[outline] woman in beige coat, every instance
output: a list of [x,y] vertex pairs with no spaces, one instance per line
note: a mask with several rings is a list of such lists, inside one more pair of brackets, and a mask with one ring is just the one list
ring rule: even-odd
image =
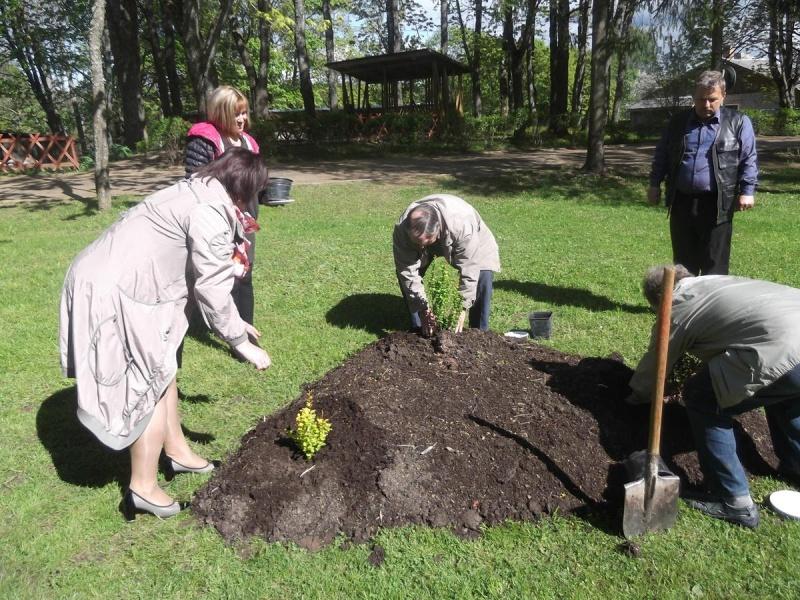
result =
[[163,518],[178,513],[181,507],[157,485],[157,471],[162,449],[166,455],[167,465],[173,472],[209,472],[214,465],[192,452],[181,431],[176,382],[177,350],[188,328],[188,308],[190,297],[209,327],[233,347],[238,354],[262,371],[270,365],[270,356],[255,343],[261,334],[239,316],[230,293],[236,276],[246,271],[246,241],[243,231],[243,211],[250,199],[267,186],[267,168],[260,158],[246,149],[233,149],[218,160],[200,169],[195,175],[149,197],[127,212],[74,260],[65,278],[61,302],[60,343],[63,375],[76,378],[79,420],[104,444],[115,450],[130,447],[131,479],[123,501],[125,516],[132,519],[135,512],[148,512]]

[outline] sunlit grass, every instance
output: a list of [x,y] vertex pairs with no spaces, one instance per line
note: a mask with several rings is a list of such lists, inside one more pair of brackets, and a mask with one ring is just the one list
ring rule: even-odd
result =
[[[105,451],[73,425],[72,382],[61,378],[58,366],[57,321],[60,286],[71,259],[113,221],[129,199],[117,200],[111,213],[97,214],[76,203],[46,209],[0,208],[0,460],[0,597],[5,598],[613,598],[758,598],[798,598],[796,567],[800,551],[800,528],[764,512],[762,528],[752,533],[710,520],[682,506],[675,529],[643,540],[640,558],[629,558],[617,550],[620,539],[600,526],[575,517],[558,516],[536,524],[510,523],[487,530],[479,541],[465,542],[442,530],[411,528],[381,532],[375,541],[386,549],[386,561],[378,569],[367,562],[370,546],[332,547],[313,555],[293,547],[251,540],[232,547],[185,515],[164,522],[144,518],[126,525],[116,508],[125,479],[126,457]],[[264,375],[231,358],[227,349],[208,335],[187,339],[179,380],[185,424],[202,455],[224,457],[257,420],[293,400],[304,383],[315,380],[387,331],[407,326],[393,270],[391,239],[392,225],[409,202],[436,190],[418,181],[403,187],[367,183],[296,187],[294,205],[263,210],[255,274],[257,323],[275,365]],[[643,181],[603,180],[566,171],[556,176],[530,173],[490,181],[440,180],[439,189],[461,195],[476,207],[499,240],[503,270],[496,278],[491,327],[497,332],[526,327],[528,312],[547,308],[554,311],[553,338],[547,344],[567,352],[601,357],[617,351],[632,365],[645,350],[653,318],[640,295],[639,282],[645,267],[671,258],[665,210],[645,205]],[[756,210],[735,218],[732,272],[800,286],[796,169],[766,173]],[[182,477],[169,484],[169,493],[187,499],[205,478]],[[763,478],[752,485],[758,500],[782,483]]]

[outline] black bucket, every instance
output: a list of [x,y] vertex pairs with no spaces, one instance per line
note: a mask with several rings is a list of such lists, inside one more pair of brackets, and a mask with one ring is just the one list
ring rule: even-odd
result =
[[261,198],[261,203],[266,203],[278,201],[285,201],[290,199],[290,193],[293,180],[286,178],[270,178],[266,189]]
[[531,337],[536,338],[550,339],[552,332],[552,311],[538,311],[536,312],[529,313],[529,318],[531,329]]

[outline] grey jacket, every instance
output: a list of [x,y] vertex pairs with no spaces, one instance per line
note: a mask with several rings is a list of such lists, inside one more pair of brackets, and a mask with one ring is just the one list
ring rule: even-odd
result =
[[244,321],[239,316],[230,293],[234,281],[233,240],[243,234],[230,199],[219,181],[191,178],[152,195],[122,215],[120,219],[75,258],[66,276],[61,298],[60,345],[63,375],[77,378],[79,420],[105,444],[117,450],[135,441],[150,419],[153,409],[177,371],[176,352],[188,328],[187,303],[191,295],[207,324],[233,346],[247,339]]
[[[460,273],[459,291],[463,299],[463,309],[469,309],[475,301],[480,270],[500,271],[499,251],[495,238],[476,210],[461,198],[446,194],[434,194],[414,202],[406,209],[394,228],[393,241],[393,252],[397,275],[412,311],[424,310],[428,305],[421,274],[436,256],[441,256]],[[421,203],[431,204],[439,214],[442,230],[438,241],[430,247],[421,250],[412,243],[407,235],[406,224],[409,213]]]
[[[717,402],[723,408],[734,406],[775,381],[800,363],[800,289],[769,282],[732,276],[711,275],[683,279],[676,284],[673,297],[667,370],[668,374],[682,354],[689,352],[708,364]],[[650,398],[656,368],[655,327],[649,349],[640,362],[629,384],[639,400]]]

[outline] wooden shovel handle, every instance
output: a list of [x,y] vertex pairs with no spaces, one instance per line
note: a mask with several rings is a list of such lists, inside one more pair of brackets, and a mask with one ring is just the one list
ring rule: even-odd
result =
[[658,455],[660,450],[660,444],[664,389],[666,375],[668,348],[670,329],[672,300],[675,270],[671,265],[664,268],[661,299],[658,316],[657,343],[657,368],[651,401],[649,447],[648,451],[652,455]]

